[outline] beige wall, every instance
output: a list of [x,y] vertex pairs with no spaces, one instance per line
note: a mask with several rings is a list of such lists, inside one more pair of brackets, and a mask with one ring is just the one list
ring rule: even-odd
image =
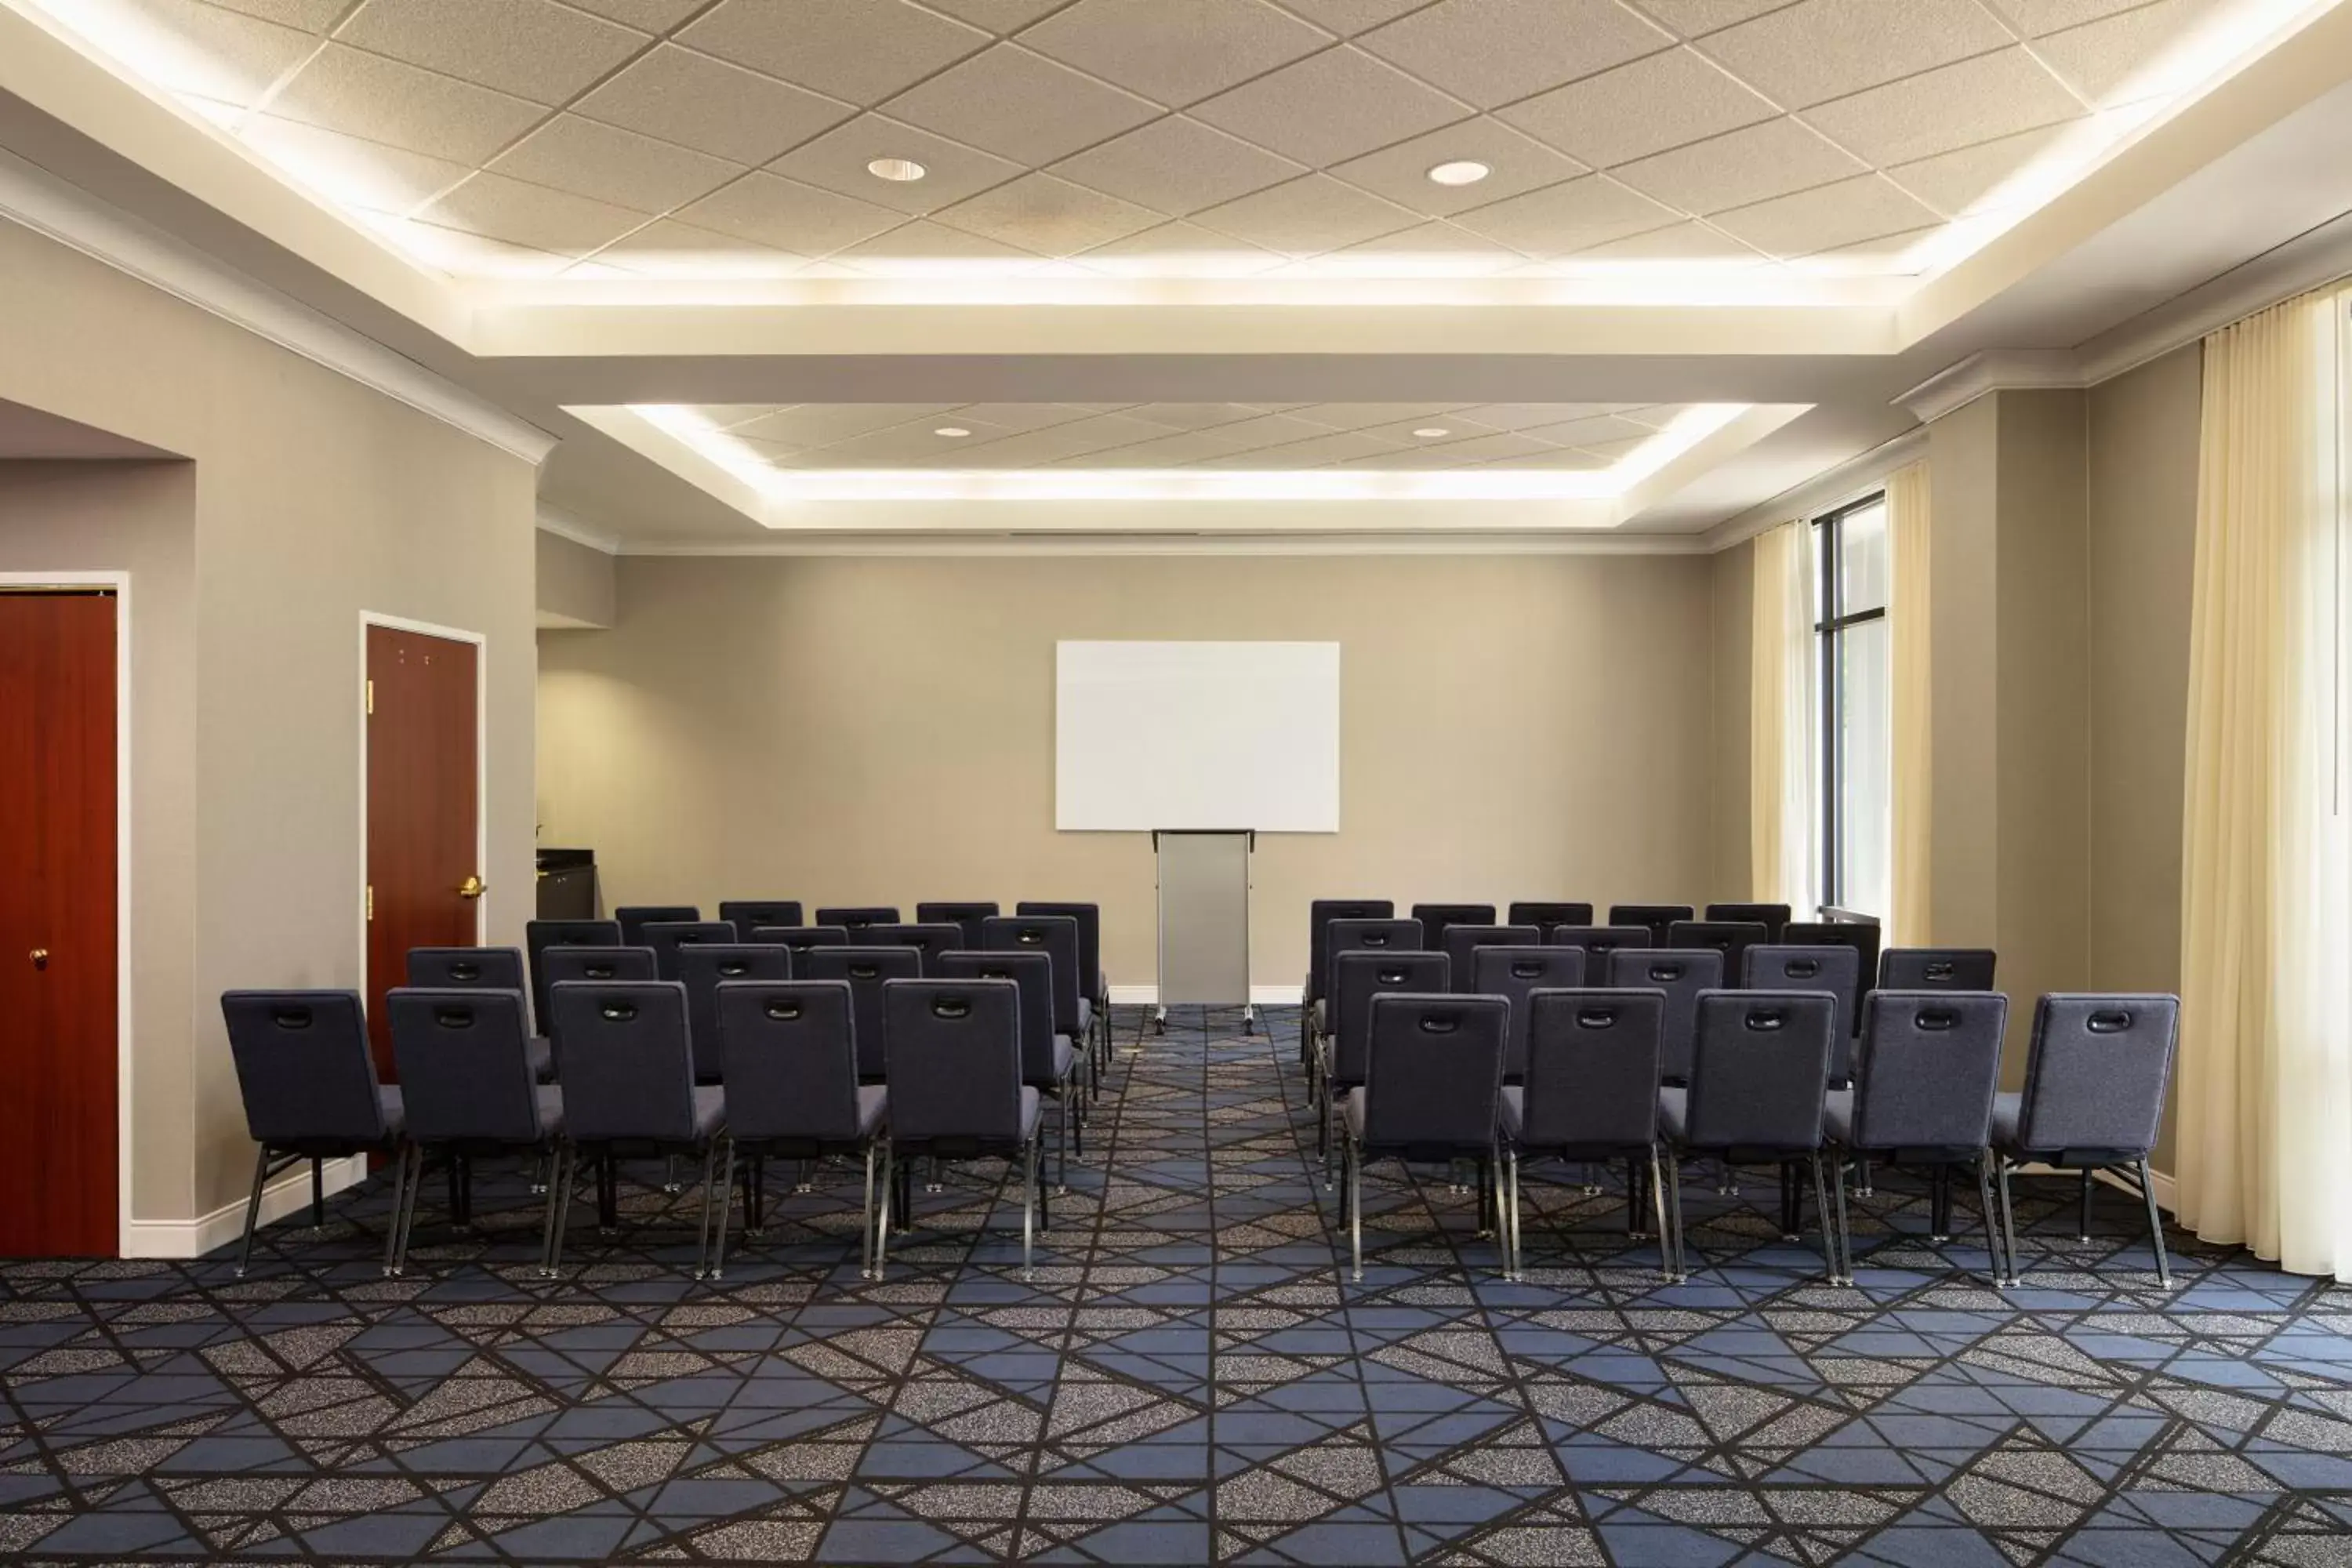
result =
[[542,637],[540,786],[546,841],[594,848],[608,903],[761,896],[911,905],[922,899],[1078,898],[1104,905],[1107,965],[1114,984],[1147,984],[1154,977],[1151,850],[1146,836],[1059,833],[1053,827],[1054,645],[1058,638],[1331,638],[1343,643],[1342,832],[1262,838],[1256,859],[1252,963],[1257,984],[1296,984],[1303,968],[1309,898],[1701,900],[1710,892],[1711,565],[1698,557],[1517,556],[1121,559],[621,559],[617,629]]
[[1755,898],[1751,856],[1750,742],[1754,546],[1751,540],[1723,550],[1712,557],[1714,637],[1713,688],[1714,737],[1711,769],[1713,818],[1710,898],[1726,901],[1745,901]]
[[[134,699],[135,816],[168,826],[133,851],[133,899],[142,933],[135,1036],[133,1210],[138,1219],[184,1223],[240,1199],[252,1161],[216,1004],[219,991],[241,985],[357,985],[361,972],[360,615],[371,610],[486,636],[488,921],[493,938],[519,941],[531,887],[534,470],[530,464],[29,231],[0,225],[0,397],[126,436],[193,460],[163,477],[17,484],[0,542],[0,570],[131,564],[134,676],[152,670],[168,703],[142,688]],[[174,809],[193,812],[186,847],[169,826]],[[167,778],[150,772],[149,752],[173,763]],[[75,514],[111,521],[79,531]]]
[[537,533],[535,542],[536,604],[539,626],[578,629],[609,627],[614,620],[614,561],[612,555],[545,531]]

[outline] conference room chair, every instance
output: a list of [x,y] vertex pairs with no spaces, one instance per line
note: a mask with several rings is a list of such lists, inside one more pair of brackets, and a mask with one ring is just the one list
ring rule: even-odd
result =
[[617,948],[623,945],[619,922],[613,920],[533,920],[525,924],[525,949],[530,974],[533,1016],[542,1034],[551,1033],[544,953],[551,948],[567,947]]
[[1766,943],[1747,948],[1740,970],[1727,972],[1741,987],[1752,990],[1827,992],[1837,999],[1839,1026],[1833,1050],[1831,1080],[1832,1089],[1847,1087],[1853,1074],[1853,1041],[1863,994],[1859,952],[1851,948],[1833,946],[1800,947]]
[[[1423,930],[1419,921],[1391,917],[1342,917],[1328,922],[1324,930],[1324,953],[1318,966],[1322,1001],[1319,1010],[1309,1015],[1308,1024],[1321,1047],[1328,1047],[1331,979],[1337,959],[1341,953],[1360,951],[1392,952],[1435,951],[1425,946]],[[1327,1048],[1318,1048],[1308,1055],[1309,1074],[1328,1053]],[[1433,989],[1448,989],[1443,978]],[[1318,1091],[1310,1079],[1310,1098]]]
[[1784,929],[1792,917],[1792,907],[1786,903],[1709,903],[1704,907],[1703,918],[1709,922],[1740,922],[1760,924],[1767,928],[1767,941],[1779,942]]
[[[380,1082],[370,1047],[362,1001],[356,992],[327,990],[239,990],[224,993],[221,1003],[249,1134],[257,1146],[236,1277],[248,1270],[267,1181],[306,1159],[310,1166],[312,1226],[325,1226],[322,1161],[368,1153],[397,1156],[405,1128],[402,1090]],[[387,1226],[383,1270],[393,1268],[394,1227]],[[404,1197],[395,1163],[394,1212]]]
[[1362,1281],[1362,1169],[1369,1161],[1384,1158],[1420,1163],[1475,1161],[1479,1168],[1477,1221],[1480,1233],[1496,1236],[1507,1279],[1512,1271],[1507,1238],[1496,1216],[1502,1060],[1507,1030],[1507,1005],[1498,996],[1384,993],[1371,997],[1365,1082],[1349,1089],[1342,1102],[1343,1161],[1353,1280]]
[[549,949],[542,959],[548,985],[566,981],[650,981],[658,977],[653,951],[646,947],[579,946]]
[[[1790,921],[1783,929],[1779,944],[1791,946],[1850,946],[1859,954],[1859,971],[1864,995],[1874,987],[1880,966],[1881,928],[1875,921]],[[1859,1014],[1850,1016],[1849,1029],[1859,1028]]]
[[[522,950],[512,948],[419,948],[409,949],[405,963],[405,982],[412,987],[481,989],[513,992],[520,995],[530,995],[531,989]],[[554,1068],[550,1044],[542,1034],[533,1034],[528,1027],[530,1018],[538,1016],[535,1008],[526,1015],[526,1033],[537,1082],[545,1083],[553,1080]]]
[[870,947],[858,945],[817,947],[797,956],[793,971],[799,978],[845,981],[853,994],[853,1026],[861,1083],[883,1083],[887,1075],[883,1018],[884,987],[891,981],[921,978],[921,956],[916,949],[902,947]]
[[698,906],[625,906],[614,910],[614,914],[619,925],[623,945],[647,945],[643,928],[653,923],[698,922],[702,917]]
[[1650,946],[1668,947],[1671,929],[1675,922],[1691,921],[1694,913],[1692,906],[1685,904],[1613,904],[1609,909],[1608,923],[1612,926],[1640,926],[1650,931]]
[[677,954],[682,947],[692,945],[732,945],[738,943],[738,931],[729,921],[650,921],[642,928],[643,944],[654,952],[658,977],[665,980],[679,979]]
[[1680,1190],[1682,1161],[1692,1156],[1713,1157],[1728,1170],[1742,1165],[1784,1166],[1793,1160],[1809,1168],[1828,1278],[1834,1284],[1846,1277],[1824,1171],[1827,1079],[1832,1037],[1837,1027],[1834,999],[1825,994],[1712,991],[1698,998],[1690,1081],[1659,1091],[1660,1120],[1667,1148],[1667,1208],[1674,1235],[1676,1280],[1688,1281],[1689,1270]]
[[1080,1027],[1073,1040],[1091,1053],[1090,1073],[1097,1087],[1109,1060],[1108,988],[1101,960],[1101,923],[1099,905],[1090,902],[1025,900],[1015,903],[1015,916],[1067,916],[1076,921],[1078,935],[1078,978],[1081,989]]
[[[1076,1041],[1053,1028],[1053,967],[1051,956],[1036,952],[967,951],[948,954],[939,978],[961,980],[1004,980],[1013,982],[1018,992],[1023,1083],[1056,1101],[1057,1141],[1055,1186],[1066,1192],[1066,1166],[1073,1146],[1073,1116],[1077,1060]],[[1076,1135],[1076,1151],[1083,1159],[1082,1124]]]
[[903,1230],[914,1228],[908,1161],[921,1156],[940,1163],[1003,1159],[1008,1178],[1018,1173],[1023,1194],[1023,1279],[1034,1279],[1034,1235],[1051,1222],[1040,1162],[1042,1100],[1037,1089],[1022,1082],[1018,984],[1011,980],[899,980],[886,987],[884,1026],[892,1071],[888,1086],[890,1137],[885,1158],[884,1198],[877,1221],[873,1278],[883,1279],[893,1216]]
[[516,1156],[549,1172],[538,1261],[542,1275],[552,1275],[551,1250],[562,1178],[562,1090],[536,1078],[520,991],[413,985],[389,991],[385,1002],[408,1138],[397,1159],[406,1163],[396,1174],[389,1273],[399,1277],[404,1269],[428,1155],[438,1153],[448,1167],[452,1226],[471,1225],[470,1171],[475,1159]]
[[1449,963],[1449,990],[1466,994],[1473,989],[1475,951],[1487,946],[1532,946],[1541,944],[1541,932],[1533,926],[1459,923],[1448,926],[1441,936],[1439,950],[1446,954]]
[[1389,920],[1394,917],[1393,900],[1368,899],[1322,899],[1310,901],[1309,965],[1302,985],[1301,1064],[1311,1064],[1315,1040],[1324,1032],[1327,1022],[1323,1004],[1328,994],[1330,925],[1339,920]]
[[2095,1174],[2107,1170],[2135,1184],[2144,1204],[2160,1287],[2169,1290],[2172,1280],[2148,1165],[2177,1046],[2179,1000],[2173,995],[2123,994],[2051,994],[2037,1004],[2022,1090],[1997,1095],[1991,1118],[1995,1169],[2011,1286],[2022,1283],[2010,1180],[2019,1165],[2033,1162],[2057,1172],[2078,1172],[2080,1189],[2079,1240],[2089,1240]]
[[1424,952],[1365,949],[1335,953],[1329,973],[1328,1003],[1330,1026],[1318,1043],[1316,1106],[1318,1118],[1318,1156],[1323,1163],[1326,1187],[1329,1186],[1338,1100],[1365,1081],[1370,1037],[1370,1008],[1373,996],[1392,992],[1434,994],[1446,992],[1449,968],[1444,954]]
[[793,978],[792,952],[780,946],[738,943],[689,944],[677,950],[677,980],[686,987],[689,1039],[697,1084],[723,1082],[723,1065],[719,1038],[716,1007],[718,986],[735,981],[782,981]]
[[850,933],[843,927],[821,926],[754,927],[747,939],[755,944],[778,946],[801,952],[822,947],[845,946],[851,942]]
[[1878,982],[1880,987],[1890,990],[1935,990],[1987,991],[1994,988],[1998,954],[1992,949],[1932,948],[1889,948],[1882,955]]
[[1864,1011],[1860,1074],[1852,1089],[1831,1089],[1826,1108],[1826,1133],[1836,1149],[1832,1169],[1832,1194],[1846,1240],[1843,1283],[1853,1284],[1852,1231],[1845,1212],[1844,1166],[1858,1158],[1927,1170],[1930,1180],[1930,1239],[1939,1244],[1951,1237],[1951,1179],[1958,1169],[1974,1173],[1994,1287],[1999,1288],[2007,1277],[1992,1184],[1991,1124],[2007,1019],[2007,998],[1997,993],[1880,990],[1873,994]]
[[[861,1229],[861,1279],[873,1275],[879,1161],[887,1141],[886,1086],[860,1083],[853,1028],[854,1000],[845,981],[754,979],[721,981],[715,994],[716,1026],[723,1074],[728,1132],[743,1172],[746,1231],[759,1230],[765,1223],[765,1163],[770,1157],[813,1163],[839,1155],[863,1159],[865,1171]],[[727,1242],[723,1229],[718,1244],[718,1265],[723,1268]]]
[[815,912],[815,924],[835,927],[856,931],[871,925],[899,923],[899,910],[890,906],[834,906],[818,908]]
[[920,923],[950,923],[959,926],[963,933],[963,948],[978,947],[982,934],[982,921],[1002,912],[996,901],[926,901],[916,905],[916,919]]
[[1490,903],[1416,903],[1410,908],[1410,917],[1422,922],[1423,945],[1427,951],[1444,952],[1444,935],[1454,925],[1494,925],[1496,919],[1496,907]]
[[915,950],[920,957],[924,976],[939,974],[938,961],[941,955],[967,946],[961,928],[951,922],[926,923],[878,923],[862,928],[856,932],[856,946],[900,946]]
[[1664,999],[1662,1026],[1662,1081],[1667,1084],[1687,1083],[1694,1060],[1698,1002],[1702,992],[1723,988],[1726,977],[1721,954],[1703,948],[1677,950],[1636,948],[1615,950],[1609,954],[1606,971],[1606,988],[1658,990]]
[[1527,944],[1480,946],[1473,954],[1472,984],[1458,988],[1474,994],[1504,996],[1509,1008],[1503,1079],[1507,1086],[1523,1082],[1527,1065],[1530,995],[1538,989],[1581,987],[1585,978],[1584,953],[1577,948]]
[[983,922],[982,951],[1044,952],[1051,958],[1054,1033],[1068,1037],[1075,1044],[1081,1039],[1088,1011],[1084,1003],[1084,972],[1080,959],[1078,921],[1069,915],[1021,915],[994,917]]
[[1724,972],[1727,978],[1743,973],[1746,951],[1769,940],[1768,929],[1760,922],[1683,921],[1668,927],[1667,948],[1705,949],[1718,952],[1724,956]]
[[1506,1083],[1499,1104],[1505,1149],[1504,1213],[1513,1278],[1525,1277],[1519,1187],[1522,1174],[1536,1161],[1557,1160],[1590,1165],[1622,1159],[1628,1161],[1628,1236],[1642,1236],[1641,1206],[1645,1190],[1654,1209],[1664,1282],[1675,1282],[1676,1249],[1668,1224],[1659,1146],[1661,1050],[1664,999],[1658,992],[1570,986],[1535,990],[1526,1004],[1525,1076],[1522,1085]]
[[718,918],[734,925],[740,933],[748,933],[761,927],[798,927],[803,923],[802,901],[793,900],[731,900],[719,903]]
[[1562,925],[1551,928],[1545,936],[1545,944],[1574,947],[1585,952],[1588,982],[1600,984],[1607,971],[1610,954],[1622,949],[1651,948],[1655,942],[1648,927],[1625,925],[1580,926]]
[[1507,907],[1506,924],[1537,927],[1548,940],[1551,929],[1559,926],[1591,926],[1593,921],[1594,907],[1589,902],[1554,901],[1513,901]]
[[557,1205],[549,1255],[551,1268],[560,1266],[579,1163],[584,1159],[596,1170],[600,1224],[610,1229],[618,1218],[618,1163],[625,1159],[700,1158],[704,1169],[695,1279],[717,1278],[711,1264],[714,1218],[722,1233],[731,1198],[733,1153],[727,1139],[724,1089],[695,1084],[685,987],[675,980],[645,982],[563,982],[551,987],[554,1035],[562,1064],[567,1158],[554,1184]]

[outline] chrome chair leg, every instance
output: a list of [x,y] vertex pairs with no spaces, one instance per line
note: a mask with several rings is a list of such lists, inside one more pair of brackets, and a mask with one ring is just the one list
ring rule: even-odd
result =
[[2161,1289],[2168,1292],[2174,1288],[2159,1211],[2154,1196],[2150,1169],[2147,1158],[2136,1161],[2136,1175],[2140,1185],[2149,1226],[2150,1240],[2156,1261]]
[[[723,1279],[728,1231],[734,1194],[734,1175],[737,1155],[733,1138],[724,1137],[724,1156],[719,1182],[719,1212],[712,1262],[709,1277],[712,1281]],[[709,1193],[706,1186],[705,1204],[707,1209],[709,1200]]]
[[1671,1285],[1676,1282],[1676,1256],[1679,1240],[1668,1225],[1666,1187],[1662,1176],[1659,1152],[1654,1143],[1648,1154],[1648,1178],[1661,1257],[1662,1282]]
[[269,1164],[268,1150],[266,1145],[257,1151],[256,1163],[247,1207],[242,1248],[235,1277],[244,1278],[248,1270]]

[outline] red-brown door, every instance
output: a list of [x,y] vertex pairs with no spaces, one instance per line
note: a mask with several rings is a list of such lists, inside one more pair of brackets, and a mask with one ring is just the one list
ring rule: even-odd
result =
[[113,1256],[118,1248],[118,988],[116,703],[116,603],[110,593],[0,593],[0,1257]]
[[396,1078],[383,1003],[385,991],[404,983],[405,955],[414,947],[475,945],[479,940],[480,873],[478,825],[478,647],[469,642],[373,625],[367,626],[367,1008],[375,1060],[386,1082]]

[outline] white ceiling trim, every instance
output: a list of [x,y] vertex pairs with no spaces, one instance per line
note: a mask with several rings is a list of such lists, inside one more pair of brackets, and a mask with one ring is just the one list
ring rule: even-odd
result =
[[1990,392],[2005,390],[2048,389],[2077,389],[2086,384],[2083,364],[2074,350],[2036,351],[1990,350],[1973,354],[1906,391],[1895,401],[1925,424],[1952,413]]
[[1614,532],[1527,535],[1421,532],[1402,534],[1050,536],[1024,535],[881,537],[845,536],[735,542],[624,543],[615,553],[624,557],[985,557],[1408,556],[1702,555],[1710,552],[1704,536],[1695,534],[1629,534]]
[[0,150],[0,217],[29,228],[537,467],[559,439],[392,350],[333,321],[11,153]]
[[621,552],[619,536],[593,528],[568,513],[542,503],[538,508],[536,521],[538,530],[610,556]]
[[1730,549],[1782,522],[1831,510],[1880,485],[1891,473],[1927,455],[1927,433],[1924,425],[1853,457],[1696,536],[1708,553]]

